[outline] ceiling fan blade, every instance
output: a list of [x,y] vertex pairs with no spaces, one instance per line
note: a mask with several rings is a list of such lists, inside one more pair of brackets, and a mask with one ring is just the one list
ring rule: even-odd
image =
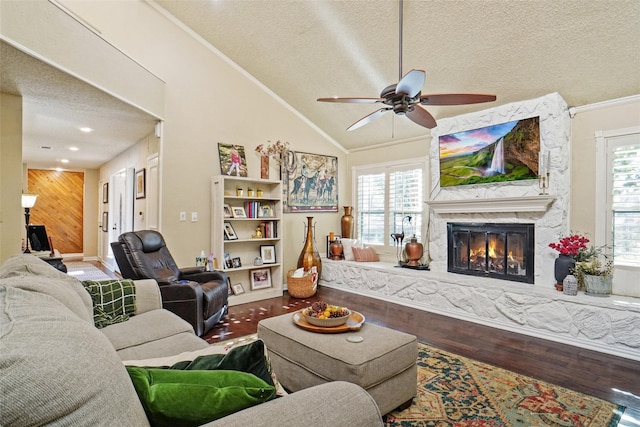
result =
[[413,97],[419,93],[424,85],[426,77],[425,71],[421,70],[413,69],[404,75],[397,85],[396,88],[396,94],[403,93],[407,94],[409,97]]
[[425,105],[458,105],[491,102],[496,100],[496,96],[487,94],[429,94],[420,96],[420,104]]
[[386,112],[390,110],[390,108],[382,108],[382,109],[375,111],[372,113],[364,117],[353,124],[348,128],[347,127],[347,131],[351,131],[361,127],[370,122],[374,120],[382,115]]
[[432,115],[426,110],[418,105],[415,105],[413,110],[409,111],[405,114],[408,118],[418,125],[431,129],[437,126],[436,121]]
[[372,103],[383,102],[385,98],[346,98],[332,97],[330,98],[318,98],[317,101],[322,102],[350,103],[364,103],[368,104]]

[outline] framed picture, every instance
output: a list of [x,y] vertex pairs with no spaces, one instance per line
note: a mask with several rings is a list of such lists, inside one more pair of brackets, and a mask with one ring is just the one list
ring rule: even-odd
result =
[[224,267],[228,269],[233,268],[233,265],[230,253],[226,252],[224,254]]
[[103,232],[108,232],[108,227],[109,229],[108,222],[108,211],[107,213],[106,211],[102,213],[102,223],[101,227]]
[[273,215],[273,210],[271,206],[269,205],[263,205],[265,206],[261,206],[261,208],[259,212],[259,216],[265,218],[272,217]]
[[146,195],[145,193],[146,189],[146,175],[144,167],[143,169],[139,170],[135,172],[136,194],[136,199],[144,199]]
[[228,295],[229,296],[230,296],[234,294],[233,291],[230,278],[227,275],[226,283],[227,281]]
[[276,263],[276,256],[275,245],[261,245],[260,248],[260,257],[261,257],[264,264],[271,264]]
[[232,264],[233,268],[239,268],[243,265],[241,263],[241,259],[240,257],[236,257],[232,259]]
[[231,208],[233,216],[233,217],[238,218],[246,218],[246,213],[244,207],[240,206],[235,206]]
[[108,183],[104,183],[102,189],[102,198],[103,203],[108,203]]
[[334,156],[328,156],[294,151],[287,158],[283,176],[283,209],[285,213],[306,212],[338,212],[338,206],[338,159]]
[[246,162],[245,151],[243,146],[232,144],[218,143],[219,157],[220,160],[221,174],[225,175],[245,177],[248,177]]
[[232,288],[234,295],[239,295],[245,292],[245,291],[241,283],[237,283],[233,285]]
[[265,268],[263,269],[251,270],[251,289],[254,290],[272,287],[271,280],[271,273],[269,268]]
[[230,222],[224,222],[224,233],[225,239],[230,240],[237,240],[238,238],[232,225]]
[[232,211],[230,205],[226,204],[225,203],[223,208],[224,210],[224,217],[227,218],[233,217]]

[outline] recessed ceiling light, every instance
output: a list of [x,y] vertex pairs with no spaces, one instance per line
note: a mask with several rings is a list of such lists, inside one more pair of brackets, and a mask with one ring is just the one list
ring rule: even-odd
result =
[[61,159],[61,161],[60,159],[61,163],[69,163],[69,160],[67,159]]
[[83,132],[88,133],[89,133],[94,131],[95,130],[89,127],[82,127],[78,129]]
[[78,151],[79,149],[78,147],[72,146],[68,148],[70,149],[68,150],[73,151]]

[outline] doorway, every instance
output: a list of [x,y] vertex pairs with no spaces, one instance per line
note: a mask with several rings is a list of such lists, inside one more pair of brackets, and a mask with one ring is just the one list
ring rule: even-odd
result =
[[[134,218],[134,190],[135,168],[127,168],[119,171],[110,176],[109,180],[108,209],[108,242],[117,241],[119,236],[124,232],[133,230]],[[115,271],[119,271],[109,243],[107,245],[107,257],[106,261],[107,267]]]

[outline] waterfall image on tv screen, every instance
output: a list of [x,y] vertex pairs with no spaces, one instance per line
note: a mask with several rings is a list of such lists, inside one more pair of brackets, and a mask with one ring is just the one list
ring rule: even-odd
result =
[[440,176],[440,183],[441,187],[475,184],[481,184],[529,179],[536,179],[539,174],[538,170],[540,149],[539,117],[534,117],[446,135],[439,136]]

